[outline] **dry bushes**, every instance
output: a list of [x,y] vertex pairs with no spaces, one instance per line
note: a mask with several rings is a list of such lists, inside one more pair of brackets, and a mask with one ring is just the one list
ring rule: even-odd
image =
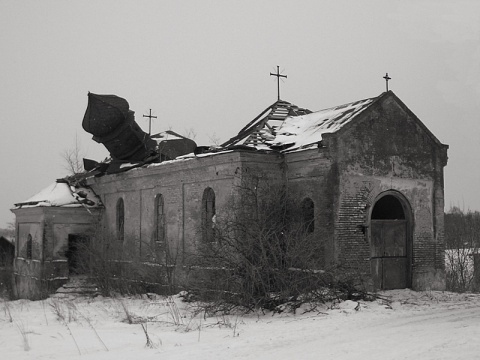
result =
[[357,292],[349,280],[339,282],[334,275],[334,269],[326,269],[324,261],[324,243],[316,235],[314,227],[310,222],[315,219],[304,212],[301,198],[288,192],[287,188],[281,184],[273,185],[271,180],[264,176],[249,176],[243,179],[233,198],[228,213],[218,215],[215,224],[213,241],[201,242],[197,244],[197,252],[192,258],[192,269],[189,279],[188,289],[197,295],[199,299],[208,301],[206,307],[213,311],[228,311],[238,306],[248,311],[257,308],[277,310],[286,308],[280,304],[286,304],[293,309],[306,302],[325,300],[332,297]]

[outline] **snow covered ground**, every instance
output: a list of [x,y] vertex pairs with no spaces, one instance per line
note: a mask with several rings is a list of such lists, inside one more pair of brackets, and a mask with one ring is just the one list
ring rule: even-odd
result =
[[[261,314],[218,316],[204,318],[203,314],[194,315],[192,304],[183,303],[179,297],[150,299],[142,298],[49,299],[42,301],[0,301],[0,359],[171,359],[341,359],[480,359],[480,295],[437,292],[414,292],[406,289],[380,293],[391,301],[357,302],[348,301],[324,306],[316,311],[302,314]],[[150,338],[153,346],[146,347],[147,340],[142,323]]]

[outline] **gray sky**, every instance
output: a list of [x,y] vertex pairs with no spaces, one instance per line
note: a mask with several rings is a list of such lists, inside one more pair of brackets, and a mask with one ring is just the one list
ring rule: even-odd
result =
[[198,145],[210,144],[213,139],[226,140],[276,100],[276,80],[268,75],[279,65],[289,77],[281,86],[281,98],[302,107],[317,110],[378,95],[385,89],[383,77],[387,71],[391,77],[390,87],[443,143],[450,145],[449,160],[445,173],[446,210],[453,205],[480,211],[480,1],[385,1],[225,1],[122,1],[118,0],[46,1],[0,0],[0,87],[2,135],[0,143],[0,158],[2,169],[0,200],[0,228],[14,219],[10,209],[15,202],[25,200],[67,173],[60,153],[73,146],[77,134],[86,157],[102,161],[108,154],[103,145],[95,143],[81,127],[89,92],[118,95],[127,99],[139,125],[148,132],[148,122],[142,117],[150,107],[158,119],[152,126],[152,133],[170,129],[183,134],[194,133]]

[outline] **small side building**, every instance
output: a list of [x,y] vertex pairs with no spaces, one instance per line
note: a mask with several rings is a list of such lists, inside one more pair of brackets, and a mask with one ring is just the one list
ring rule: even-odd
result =
[[16,224],[17,244],[15,252],[14,271],[14,278],[16,286],[16,295],[21,298],[41,298],[63,285],[74,274],[81,272],[80,256],[79,252],[83,244],[93,239],[99,214],[102,204],[91,190],[78,186],[72,186],[63,180],[58,180],[39,193],[25,201],[16,204],[12,211],[16,217]]

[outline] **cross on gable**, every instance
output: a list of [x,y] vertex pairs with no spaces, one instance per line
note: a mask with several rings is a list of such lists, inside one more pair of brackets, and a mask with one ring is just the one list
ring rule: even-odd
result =
[[277,78],[277,84],[278,100],[280,100],[280,87],[279,82],[280,84],[280,77],[287,78],[287,75],[284,75],[280,74],[279,67],[277,64],[277,72],[275,73],[270,73],[270,76],[276,76]]
[[387,72],[386,75],[383,77],[386,81],[386,90],[388,93],[388,81],[391,80],[391,79],[388,74]]

